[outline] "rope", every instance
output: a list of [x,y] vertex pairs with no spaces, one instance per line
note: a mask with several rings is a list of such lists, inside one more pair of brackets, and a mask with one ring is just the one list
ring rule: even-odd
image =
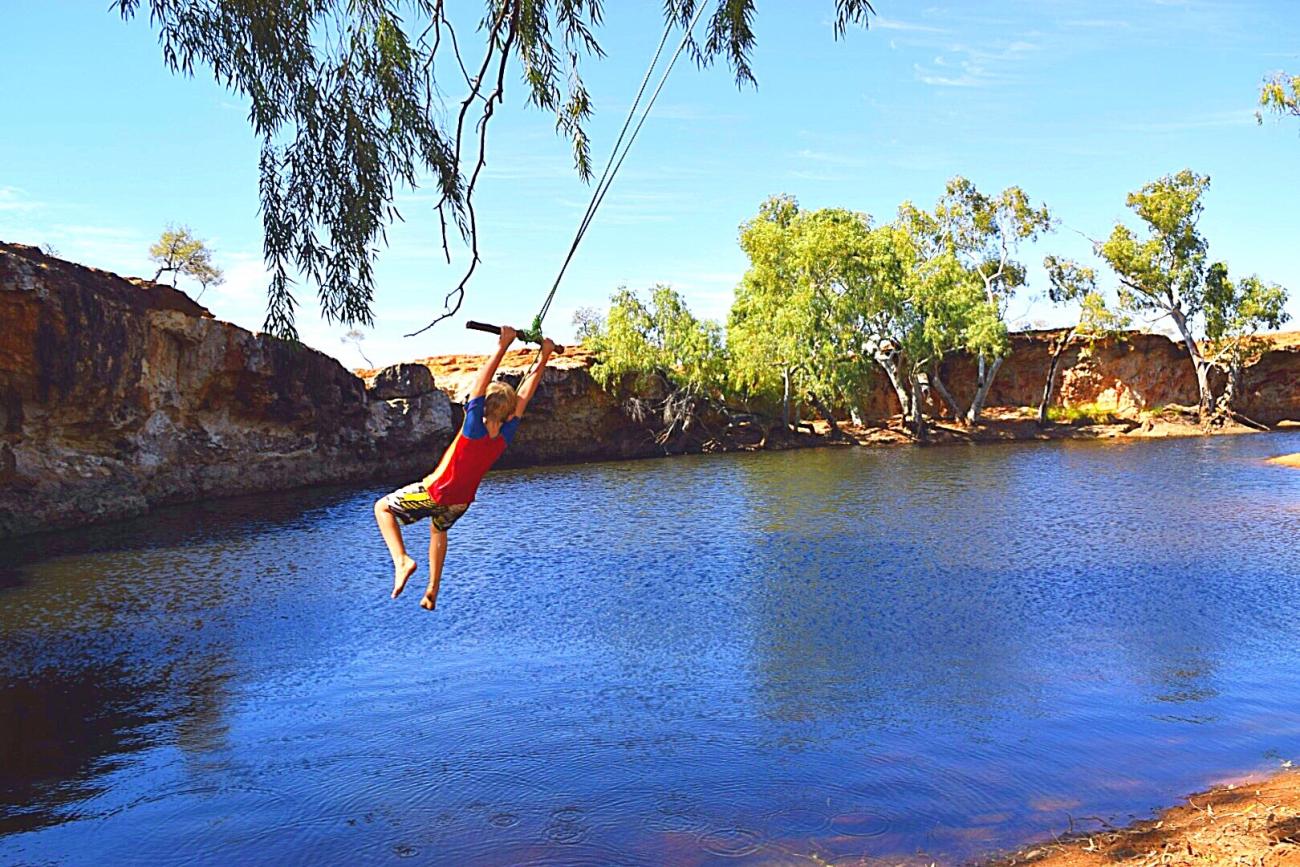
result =
[[627,116],[573,240],[550,290],[532,324],[531,331],[540,339],[542,322],[549,311],[552,301],[562,279],[596,213],[648,116],[677,60],[690,41],[694,29],[708,3],[700,0],[688,27],[684,31],[682,40],[667,65],[641,116],[621,152],[619,150],[650,79],[658,63],[664,46],[672,29],[673,21],[669,21]]

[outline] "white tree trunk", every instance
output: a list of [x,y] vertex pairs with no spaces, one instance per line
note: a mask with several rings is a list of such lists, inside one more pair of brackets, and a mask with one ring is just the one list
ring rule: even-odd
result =
[[918,441],[925,439],[924,414],[923,408],[924,404],[922,396],[922,383],[916,373],[912,372],[909,376],[912,410],[912,416],[911,420],[915,436]]
[[900,405],[901,412],[905,423],[912,418],[911,396],[909,392],[908,384],[903,381],[895,359],[888,356],[882,357],[878,356],[876,360],[885,371],[894,390]]
[[790,414],[791,380],[791,374],[789,368],[783,368],[783,387],[782,418],[784,429],[788,431],[790,427],[791,419]]
[[1210,393],[1209,376],[1210,363],[1203,356],[1191,332],[1186,318],[1181,309],[1176,306],[1169,313],[1178,329],[1193,364],[1197,379],[1200,416],[1203,423],[1208,421],[1212,405],[1212,397]]
[[979,359],[978,376],[978,386],[970,407],[966,415],[967,424],[975,424],[979,419],[993,381],[1003,362],[1005,357],[995,358],[991,365],[987,365],[985,357],[981,355]]

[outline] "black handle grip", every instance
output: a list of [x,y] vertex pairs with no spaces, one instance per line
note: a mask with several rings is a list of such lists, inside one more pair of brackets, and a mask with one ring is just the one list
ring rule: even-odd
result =
[[[499,335],[502,331],[500,326],[470,320],[466,322],[466,329],[480,331]],[[562,354],[565,352],[565,347],[557,343],[554,346],[554,354]],[[532,342],[541,342],[539,341],[529,341]]]

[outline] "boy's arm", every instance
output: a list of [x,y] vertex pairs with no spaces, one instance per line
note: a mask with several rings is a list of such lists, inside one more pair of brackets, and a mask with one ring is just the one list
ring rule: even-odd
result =
[[496,352],[481,368],[469,397],[471,399],[485,396],[488,388],[506,352],[515,339],[517,334],[516,330],[508,326],[502,326]]
[[538,362],[532,371],[517,392],[516,406],[511,418],[520,418],[524,413],[527,405],[535,393],[539,385],[550,357],[556,345],[548,337],[543,341]]

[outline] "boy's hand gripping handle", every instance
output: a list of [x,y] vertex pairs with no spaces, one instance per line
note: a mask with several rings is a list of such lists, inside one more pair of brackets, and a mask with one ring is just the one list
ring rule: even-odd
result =
[[[480,331],[499,335],[501,332],[501,327],[496,325],[489,324],[471,320],[466,322],[466,328],[472,330]],[[541,344],[541,335],[529,332],[519,331],[517,335],[526,342]],[[555,344],[555,354],[563,354],[566,348],[559,344]]]

